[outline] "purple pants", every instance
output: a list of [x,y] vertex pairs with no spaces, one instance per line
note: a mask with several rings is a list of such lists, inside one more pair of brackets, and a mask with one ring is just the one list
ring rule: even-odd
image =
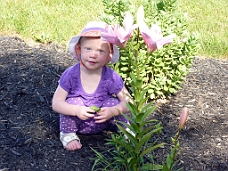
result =
[[[121,121],[127,123],[129,123],[127,119],[122,115],[116,116],[107,121],[103,123],[95,123],[95,122],[94,118],[90,118],[86,120],[82,120],[76,116],[69,116],[61,114],[60,115],[60,132],[65,133],[70,133],[74,132],[84,134],[96,134],[102,131],[108,127],[111,127],[117,130],[117,126],[116,125],[115,120]],[[111,107],[116,105],[119,104],[119,100],[115,98],[112,97],[103,103],[101,107]],[[70,98],[66,100],[69,104],[73,104],[81,106],[84,106],[84,104],[80,97],[75,97],[77,98]]]

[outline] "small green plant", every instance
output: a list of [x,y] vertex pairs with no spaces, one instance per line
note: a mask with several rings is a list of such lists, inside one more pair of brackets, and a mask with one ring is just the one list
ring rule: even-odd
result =
[[89,107],[92,109],[96,112],[99,112],[100,111],[100,107],[99,109],[98,107],[93,105],[94,106]]
[[187,120],[188,116],[188,110],[186,107],[182,109],[182,112],[180,116],[179,126],[176,134],[174,137],[171,137],[172,143],[173,145],[170,149],[170,154],[168,154],[166,158],[166,162],[163,163],[162,171],[169,171],[173,170],[173,168],[177,161],[175,161],[177,153],[178,153],[179,145],[180,145],[179,141],[181,130],[183,129],[184,125]]
[[[177,132],[174,137],[171,137],[172,143],[170,150],[170,154],[167,155],[165,163],[164,161],[161,165],[154,162],[154,158],[150,151],[152,151],[166,144],[165,143],[149,142],[150,137],[155,133],[158,134],[162,129],[161,125],[155,120],[151,120],[147,122],[143,121],[139,124],[142,126],[146,123],[152,125],[150,129],[144,129],[141,133],[141,135],[136,133],[137,135],[133,136],[119,125],[119,129],[121,130],[122,134],[113,134],[111,138],[106,145],[111,145],[112,148],[105,154],[102,154],[92,148],[92,150],[96,153],[97,159],[96,157],[94,165],[92,169],[93,170],[111,171],[109,170],[117,171],[115,170],[122,171],[140,171],[153,170],[168,171],[172,171],[177,162],[176,157],[178,153],[179,145],[180,145],[179,140],[181,131],[188,117],[188,109],[183,107],[180,117],[179,126]],[[132,130],[135,128],[138,130],[137,125],[134,125],[137,121],[136,120],[140,121],[139,116],[134,118],[133,119],[129,118],[133,124],[133,128],[127,124],[126,126]],[[138,143],[136,137],[141,140],[141,142],[145,141],[148,144]],[[137,109],[132,109],[134,108],[128,107],[133,111],[137,111]],[[152,111],[156,108],[152,107],[153,108],[147,109]],[[99,166],[99,168],[95,169],[96,166]],[[140,151],[138,147],[141,147]],[[176,170],[182,170],[181,169]]]
[[[130,96],[131,101],[127,105],[131,115],[122,114],[129,120],[130,124],[116,121],[119,129],[119,134],[112,134],[111,139],[106,143],[112,147],[107,154],[102,154],[93,149],[96,154],[97,158],[94,163],[93,170],[97,167],[103,170],[134,171],[159,170],[172,170],[175,163],[175,158],[179,144],[177,143],[179,138],[179,132],[173,139],[175,149],[171,148],[171,154],[167,156],[167,160],[166,163],[160,164],[156,163],[152,152],[158,148],[164,146],[165,143],[155,141],[151,141],[151,137],[155,134],[159,134],[162,130],[161,124],[158,120],[150,119],[149,116],[153,113],[156,108],[151,100],[149,103],[150,96],[146,95],[149,89],[144,82],[144,77],[141,76],[141,72],[146,68],[147,61],[150,57],[151,53],[155,51],[163,46],[172,42],[175,35],[173,34],[163,37],[159,25],[154,25],[150,30],[144,20],[144,11],[142,6],[139,6],[137,14],[137,24],[134,24],[133,16],[128,12],[126,13],[121,27],[118,23],[108,27],[108,32],[101,35],[101,39],[119,46],[124,51],[126,51],[131,54],[130,67],[135,69],[130,70],[130,77],[129,88],[133,96]],[[183,128],[183,118],[181,124]]]

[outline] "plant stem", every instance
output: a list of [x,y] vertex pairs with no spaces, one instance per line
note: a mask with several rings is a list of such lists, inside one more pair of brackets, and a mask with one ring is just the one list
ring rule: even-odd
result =
[[169,169],[170,169],[170,171],[172,170],[174,164],[174,160],[175,160],[177,153],[177,149],[179,148],[178,141],[179,143],[180,133],[181,129],[178,129],[177,133],[174,138],[174,152],[172,156],[171,155],[172,161],[172,162]]

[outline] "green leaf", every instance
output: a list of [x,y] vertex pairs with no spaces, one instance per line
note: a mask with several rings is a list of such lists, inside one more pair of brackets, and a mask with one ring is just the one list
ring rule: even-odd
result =
[[138,115],[139,112],[136,106],[133,104],[129,102],[129,103],[126,104],[126,105],[130,111],[136,115]]
[[168,166],[167,166],[163,163],[162,171],[171,171],[169,167],[168,169]]
[[138,134],[137,138],[140,139],[141,139],[141,137],[145,134],[149,132],[151,132],[151,135],[158,132],[164,128],[161,127],[157,128],[153,128],[156,126],[153,125],[148,127],[147,128]]
[[127,158],[128,163],[131,163],[129,164],[134,165],[138,163],[137,158],[133,157],[132,157],[128,159]]
[[164,90],[167,91],[168,91],[168,87],[166,86],[164,86]]
[[138,123],[142,123],[144,121],[142,120],[144,115],[146,114],[143,113],[141,113],[137,115],[136,118],[136,122]]
[[134,157],[131,157],[127,159],[127,162],[130,163],[133,158],[134,160]]
[[129,67],[124,67],[120,68],[121,71],[125,71],[124,72],[129,70]]
[[133,149],[130,147],[128,143],[122,141],[116,140],[118,139],[113,139],[113,143],[114,142],[119,145],[120,145],[125,148],[128,152],[128,153],[132,152]]
[[143,120],[144,120],[151,114],[153,114],[151,113],[155,111],[154,110],[158,107],[155,106],[153,106],[148,109],[147,110],[145,113],[144,117],[143,115]]
[[139,155],[142,157],[148,153],[160,147],[162,147],[166,144],[165,143],[161,143],[156,145],[155,145],[146,149],[147,150],[141,151],[143,152]]
[[173,88],[169,88],[169,92],[172,93],[176,93],[177,91]]
[[151,102],[147,103],[142,109],[142,112],[144,112],[150,107],[153,105],[153,102]]
[[137,90],[135,90],[134,93],[134,97],[137,103],[138,102],[140,101],[140,92]]
[[[138,144],[136,137],[134,136],[121,126],[118,124],[117,125],[118,129],[122,131],[120,132],[124,132],[122,133],[127,136],[131,141],[134,145]],[[129,145],[128,143],[128,147],[131,147]],[[132,148],[131,151],[133,150]],[[124,124],[123,122],[122,124]]]
[[166,158],[166,164],[168,168],[171,168],[171,166],[173,162],[172,158],[171,157],[169,153]]
[[99,109],[98,107],[93,105],[94,106],[92,106],[89,108],[95,111],[95,112],[99,112],[100,111],[100,107]]
[[150,140],[151,136],[153,133],[151,132],[147,133],[146,135],[142,135],[142,137],[138,140],[140,140],[138,144],[136,145],[135,150],[138,155],[139,153],[142,149],[142,148],[145,144],[147,142]]
[[139,110],[141,110],[142,107],[148,99],[149,98],[140,98],[143,99],[139,102],[138,109]]
[[142,170],[144,171],[149,170],[147,171],[156,170],[161,170],[162,169],[162,165],[156,164],[150,163],[152,164],[143,164],[142,166]]
[[135,86],[138,87],[142,87],[143,83],[144,82],[140,79],[141,80],[137,79],[135,83]]
[[130,125],[132,126],[132,127],[134,131],[132,131],[138,133],[142,131],[139,129],[138,125],[132,122],[131,123]]
[[[122,115],[129,120],[130,123],[134,123],[134,118],[131,117],[126,114],[121,113],[121,115]],[[118,122],[118,121],[117,120],[117,122]]]

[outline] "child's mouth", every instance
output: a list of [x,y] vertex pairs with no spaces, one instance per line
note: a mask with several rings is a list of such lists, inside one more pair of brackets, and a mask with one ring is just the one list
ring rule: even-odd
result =
[[92,61],[88,61],[89,63],[93,65],[97,63],[97,62]]

